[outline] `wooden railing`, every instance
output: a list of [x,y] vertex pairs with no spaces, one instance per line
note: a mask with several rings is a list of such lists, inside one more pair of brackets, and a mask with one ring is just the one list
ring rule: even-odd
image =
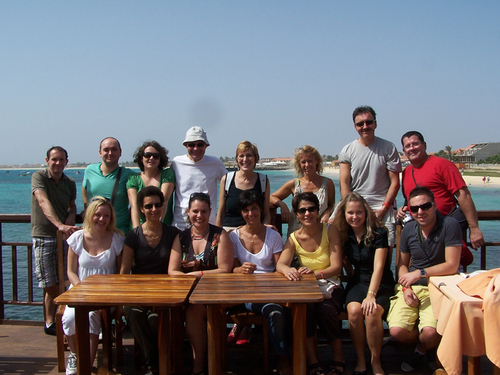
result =
[[[3,236],[4,224],[22,224],[29,225],[30,221],[30,214],[0,214],[0,298],[0,324],[6,321],[4,309],[5,305],[14,305],[43,306],[42,301],[34,301],[34,295],[33,274],[32,243],[30,238],[25,238],[31,242],[3,242]],[[10,258],[7,254],[8,250],[4,253],[4,248],[10,249],[10,255],[11,273],[10,277],[11,293],[12,297],[8,300],[4,299],[5,293],[4,278],[5,274],[4,271],[3,258]],[[487,269],[486,262],[487,248],[493,246],[500,246],[500,241],[488,241],[480,248],[480,269]],[[500,210],[489,210],[485,211],[478,211],[478,216],[480,221],[500,220]],[[19,268],[26,268],[27,272],[27,280],[25,285],[19,285]],[[274,222],[280,233],[282,228],[281,215],[277,214],[273,211]],[[25,265],[21,267],[18,263],[23,250],[26,252]],[[19,300],[19,290],[27,290],[27,298],[23,300]],[[78,215],[77,222],[81,224],[81,219]],[[27,227],[27,233],[29,233],[29,228]]]

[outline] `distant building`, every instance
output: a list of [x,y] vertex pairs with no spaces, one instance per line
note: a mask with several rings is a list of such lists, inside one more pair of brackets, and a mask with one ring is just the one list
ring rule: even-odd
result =
[[487,157],[494,156],[500,154],[500,142],[495,143],[480,143],[474,144],[464,149],[460,149],[454,152],[455,153],[456,161],[460,163],[471,164],[477,163],[481,160],[485,160]]

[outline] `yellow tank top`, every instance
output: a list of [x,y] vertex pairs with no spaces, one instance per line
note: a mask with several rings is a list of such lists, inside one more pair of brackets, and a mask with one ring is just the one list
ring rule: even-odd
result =
[[295,236],[295,232],[290,235],[296,247],[295,252],[297,256],[299,263],[301,267],[308,267],[314,271],[323,270],[330,266],[330,254],[328,234],[328,229],[327,231],[328,224],[324,222],[323,226],[322,237],[320,245],[314,252],[309,252],[304,250],[300,245]]

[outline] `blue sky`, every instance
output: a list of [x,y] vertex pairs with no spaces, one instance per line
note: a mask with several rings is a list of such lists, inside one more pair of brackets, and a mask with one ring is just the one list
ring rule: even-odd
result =
[[233,156],[238,143],[245,139],[257,144],[262,157],[291,156],[296,147],[311,143],[323,154],[337,155],[343,146],[357,137],[351,118],[352,110],[359,105],[372,105],[377,112],[378,126],[376,134],[393,142],[400,148],[399,137],[408,130],[420,130],[426,138],[429,151],[437,151],[450,144],[454,149],[478,142],[500,141],[500,132],[494,108],[499,108],[500,67],[500,1],[119,1],[25,1],[5,0],[0,2],[0,135],[1,165],[43,162],[45,151],[54,144],[67,148],[72,162],[98,162],[98,141],[111,134],[122,142],[123,160],[132,160],[133,151],[145,140],[154,139],[170,150],[170,157],[186,152],[182,145],[187,128],[194,125],[204,126],[211,144],[206,153],[217,156]]

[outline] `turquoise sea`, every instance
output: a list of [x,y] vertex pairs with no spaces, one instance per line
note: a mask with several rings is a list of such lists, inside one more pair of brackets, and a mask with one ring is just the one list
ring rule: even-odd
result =
[[[14,213],[30,214],[31,175],[32,170],[0,170],[0,214]],[[500,210],[500,188],[494,188],[482,186],[470,187],[474,201],[478,210]],[[4,242],[31,242],[29,224],[2,224],[2,234]],[[5,310],[6,317],[11,319],[42,320],[42,309],[37,307],[14,306],[6,305]],[[12,259],[9,246],[2,248],[5,299],[11,299],[12,283],[11,269],[12,265]],[[26,266],[26,248],[18,248],[18,270],[19,300],[26,300],[27,291],[21,288],[26,284],[27,273]],[[271,185],[271,192],[275,191],[294,176],[291,171],[267,171]],[[486,241],[500,241],[500,222],[496,221],[482,222],[480,226]],[[82,211],[83,205],[81,198],[81,185],[83,178],[83,169],[69,169],[65,172],[77,182],[77,203],[78,211]],[[488,269],[500,267],[500,247],[488,247],[487,262]],[[479,269],[479,253],[474,252],[475,259],[473,264],[468,267],[468,271]],[[41,289],[35,287],[35,300],[42,301]],[[336,188],[336,198],[340,198],[338,179],[333,178]],[[402,204],[403,199],[400,193],[397,198],[398,206]],[[284,201],[290,204],[291,197]],[[286,234],[286,227],[282,231]],[[34,285],[38,285],[35,278]]]

